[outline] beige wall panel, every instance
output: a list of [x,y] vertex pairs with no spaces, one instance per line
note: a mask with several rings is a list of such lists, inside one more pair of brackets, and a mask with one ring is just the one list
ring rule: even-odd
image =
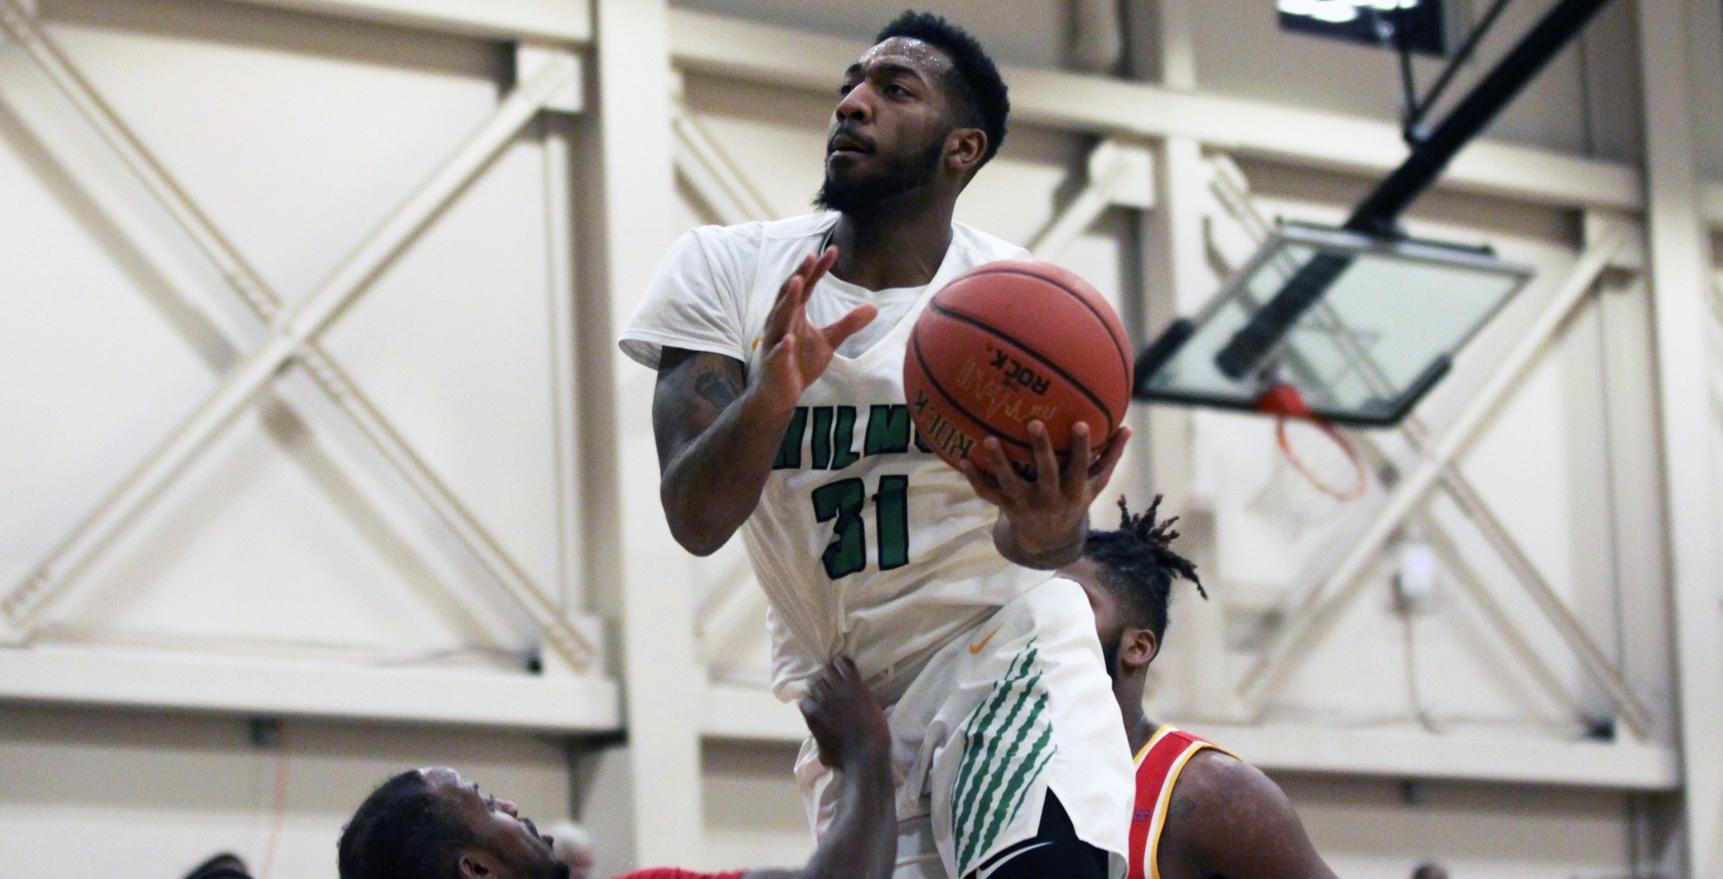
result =
[[796,747],[773,744],[711,743],[702,748],[702,762],[705,827],[704,870],[720,870],[772,866],[800,866],[814,849],[805,814],[790,773],[796,756]]
[[1409,789],[1393,782],[1298,777],[1277,777],[1297,808],[1313,840],[1339,875],[1359,879],[1404,879],[1419,862],[1432,858],[1449,866],[1453,876],[1511,879],[1560,879],[1629,875],[1631,862],[1624,799],[1613,795],[1543,789],[1532,791],[1484,785],[1419,784]]

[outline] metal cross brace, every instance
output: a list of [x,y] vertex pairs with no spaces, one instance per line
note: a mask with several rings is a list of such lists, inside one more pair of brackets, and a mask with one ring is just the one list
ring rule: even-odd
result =
[[0,28],[14,38],[216,267],[253,313],[271,326],[270,338],[244,358],[184,422],[104,498],[98,508],[72,531],[27,578],[0,597],[0,610],[12,626],[26,629],[78,571],[98,554],[279,372],[297,359],[321,388],[535,623],[556,655],[577,671],[587,668],[596,654],[592,645],[443,483],[343,370],[314,340],[496,155],[541,108],[559,103],[579,71],[572,57],[540,53],[538,66],[507,96],[484,126],[394,212],[310,296],[288,308],[113,112],[16,0],[0,0]]
[[716,215],[715,220],[725,224],[735,224],[777,216],[776,212],[762,193],[730,155],[722,148],[706,127],[686,105],[680,94],[681,77],[676,77],[677,91],[672,104],[674,111],[671,122],[676,147],[673,157],[677,172]]
[[[1500,367],[1471,400],[1447,432],[1433,442],[1426,428],[1415,419],[1409,420],[1399,433],[1424,460],[1392,488],[1387,502],[1372,523],[1322,580],[1303,592],[1283,626],[1276,630],[1243,677],[1239,699],[1259,716],[1266,696],[1295,670],[1304,644],[1320,635],[1363,590],[1362,570],[1433,488],[1440,488],[1467,514],[1591,674],[1616,703],[1629,727],[1640,736],[1648,734],[1653,720],[1647,708],[1487,504],[1454,463],[1514,387],[1627,242],[1627,231],[1619,227],[1609,230],[1598,243],[1587,249],[1557,294]],[[1242,172],[1224,158],[1215,179],[1217,194],[1261,240],[1270,227],[1241,189]],[[1366,434],[1355,435],[1368,456],[1386,461],[1386,453]]]
[[1059,255],[1110,208],[1120,205],[1144,211],[1153,207],[1155,196],[1153,154],[1142,144],[1110,138],[1100,142],[1089,154],[1086,164],[1087,184],[1032,236],[1024,246],[1041,259],[1052,259]]

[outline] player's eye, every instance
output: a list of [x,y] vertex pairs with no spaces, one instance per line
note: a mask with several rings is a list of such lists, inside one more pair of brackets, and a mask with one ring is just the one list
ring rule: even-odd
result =
[[847,96],[855,87],[855,83],[845,82],[838,87],[838,92],[839,96]]
[[909,90],[898,84],[892,83],[885,88],[885,92],[889,95],[898,96],[911,96]]

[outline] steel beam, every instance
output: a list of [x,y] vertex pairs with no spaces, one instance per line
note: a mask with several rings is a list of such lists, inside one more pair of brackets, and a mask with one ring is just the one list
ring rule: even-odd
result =
[[26,650],[0,650],[0,701],[185,711],[220,712],[254,716],[332,718],[445,724],[561,734],[612,732],[619,728],[621,715],[617,685],[598,677],[560,678],[497,670],[365,667],[346,662],[326,662],[159,651],[43,645]]
[[[1153,338],[1153,330],[1198,307],[1216,288],[1206,249],[1205,230],[1212,199],[1205,187],[1203,145],[1197,137],[1174,133],[1159,140],[1153,171],[1156,209],[1138,215],[1138,276],[1142,283],[1133,338]],[[1137,407],[1134,416],[1137,487],[1146,497],[1164,493],[1175,510],[1201,507],[1194,432],[1199,416],[1183,407]],[[1196,94],[1199,88],[1196,41],[1200,0],[1161,0],[1145,11],[1149,34],[1134,42],[1132,66],[1139,76],[1150,77],[1171,93]],[[1225,613],[1207,612],[1194,615],[1184,685],[1210,717],[1238,717],[1239,709],[1231,681],[1236,658],[1228,648],[1228,621]],[[1213,540],[1196,542],[1198,567],[1214,563],[1219,554]],[[1187,517],[1186,526],[1200,524]]]
[[[270,338],[244,359],[182,424],[109,494],[95,512],[56,547],[22,584],[0,598],[0,608],[15,625],[26,625],[54,593],[56,584],[85,566],[282,369],[298,357],[338,401],[347,400],[384,450],[410,476],[430,473],[373,408],[356,401],[351,382],[314,348],[312,341],[503,147],[574,72],[572,63],[549,64],[511,94],[484,127],[376,230],[331,276],[303,301],[286,310],[220,235],[130,136],[54,47],[11,0],[0,0],[0,20],[114,145],[162,202],[182,209],[174,213],[206,252],[222,255],[216,263],[257,313],[273,315]],[[594,653],[591,646],[522,575],[523,592],[511,594],[541,626],[551,649],[582,667]],[[433,476],[430,483],[414,486],[422,491],[442,489],[450,510],[460,507]]]
[[[1184,137],[1212,147],[1298,165],[1377,177],[1399,165],[1407,155],[1397,124],[1242,99],[1189,92],[1143,83],[1043,69],[1006,66],[1001,70],[1010,86],[1014,119],[1030,124],[1105,136],[1122,135],[1153,139]],[[732,17],[678,9],[670,15],[674,57],[681,70],[825,93],[864,47],[853,40],[746,21]],[[1484,140],[1470,145],[1453,163],[1438,186],[1449,190],[1487,193],[1534,203],[1564,207],[1598,207],[1635,211],[1644,205],[1639,170],[1623,164],[1580,158],[1551,151]]]
[[[1678,788],[1680,781],[1677,754],[1663,746],[1636,744],[1529,740],[1472,733],[1437,735],[1274,723],[1266,726],[1220,724],[1174,717],[1169,720],[1213,738],[1263,770],[1401,779],[1423,779],[1558,786],[1622,792],[1668,792]],[[702,735],[708,740],[799,743],[807,732],[794,707],[779,702],[763,690],[719,684],[705,689],[696,714]]]
[[530,39],[583,44],[592,38],[589,0],[405,0],[226,0],[226,2],[280,9],[335,18],[374,22],[422,30],[506,41]]
[[1695,113],[1699,88],[1715,88],[1691,80],[1687,50],[1693,28],[1723,28],[1716,4],[1642,0],[1636,4],[1643,97],[1649,232],[1649,254],[1663,466],[1664,507],[1672,597],[1684,788],[1684,838],[1687,874],[1694,878],[1723,876],[1723,748],[1718,741],[1723,719],[1723,578],[1717,545],[1721,526],[1711,445],[1717,429],[1708,386],[1709,367],[1719,352],[1707,349],[1714,315],[1707,276],[1714,264],[1700,197]]
[[610,361],[585,377],[605,399],[607,422],[590,451],[606,455],[601,471],[609,478],[590,495],[592,508],[606,511],[587,539],[590,552],[603,567],[594,584],[610,590],[621,632],[620,669],[628,697],[625,709],[629,740],[620,758],[631,783],[610,812],[633,838],[619,844],[625,863],[699,862],[703,833],[699,733],[689,719],[703,675],[696,654],[688,561],[671,537],[659,499],[659,471],[651,425],[652,374],[627,359],[613,343],[644,294],[677,230],[666,207],[675,201],[672,91],[667,0],[596,0],[599,175],[602,185],[603,300],[596,311],[608,330]]
[[578,244],[573,222],[575,216],[572,135],[557,117],[547,114],[540,116],[546,186],[545,219],[550,321],[551,382],[556,471],[559,596],[565,617],[587,608],[584,592],[584,555],[581,537],[581,517],[584,510],[580,458],[580,414],[578,402],[579,369],[576,252]]
[[1154,205],[1153,158],[1144,145],[1108,139],[1095,146],[1087,158],[1087,182],[1074,198],[1044,224],[1023,246],[1041,259],[1051,260],[1059,255],[1110,208],[1119,205],[1145,211]]
[[1497,599],[1492,590],[1467,556],[1431,511],[1427,509],[1412,519],[1420,529],[1420,533],[1435,552],[1443,567],[1468,595],[1475,606],[1521,659],[1548,693],[1566,705],[1576,717],[1583,716],[1583,707],[1568,686],[1544,660],[1536,646],[1527,637],[1519,624]]

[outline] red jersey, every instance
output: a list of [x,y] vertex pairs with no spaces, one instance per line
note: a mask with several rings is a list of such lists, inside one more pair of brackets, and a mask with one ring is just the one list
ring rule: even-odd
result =
[[716,873],[699,873],[673,868],[653,868],[625,874],[615,879],[740,879],[745,875],[743,871]]
[[1157,861],[1157,852],[1173,790],[1187,762],[1200,751],[1209,748],[1231,754],[1206,740],[1168,725],[1161,725],[1136,756],[1136,792],[1129,836],[1129,870],[1126,879],[1160,879]]

